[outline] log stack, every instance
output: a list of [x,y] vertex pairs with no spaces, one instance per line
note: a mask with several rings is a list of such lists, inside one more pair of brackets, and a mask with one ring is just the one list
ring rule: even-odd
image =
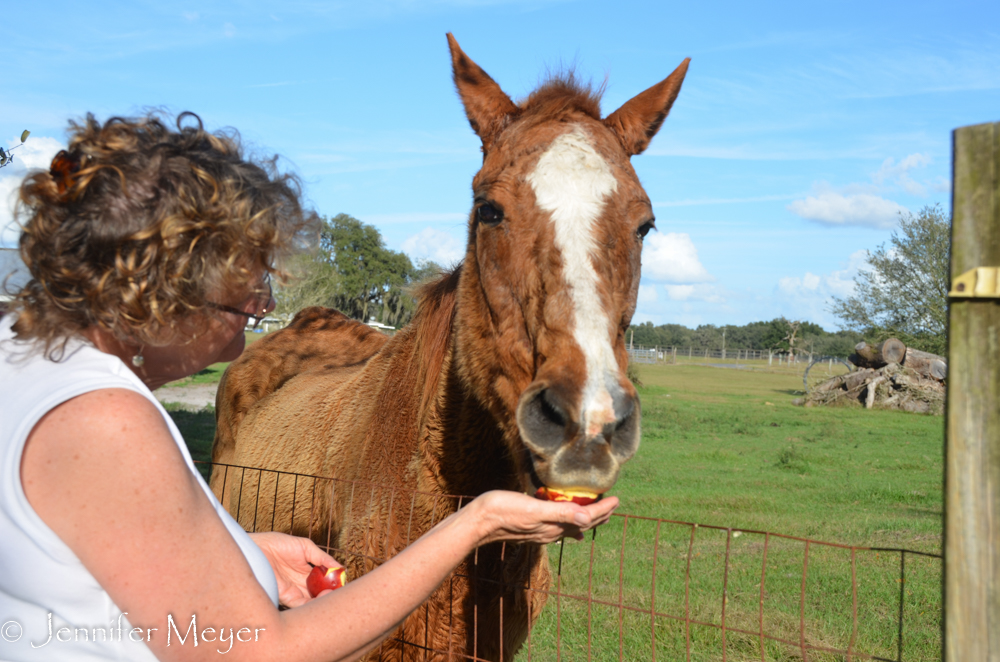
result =
[[911,348],[896,338],[890,338],[878,345],[871,345],[861,341],[855,348],[855,352],[847,359],[858,368],[848,374],[835,377],[814,387],[801,402],[806,406],[858,403],[867,408],[899,409],[918,413],[943,414],[947,372],[947,363],[943,357]]

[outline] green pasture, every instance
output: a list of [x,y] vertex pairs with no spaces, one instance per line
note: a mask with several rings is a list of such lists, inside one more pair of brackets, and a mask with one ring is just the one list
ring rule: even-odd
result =
[[[677,365],[640,366],[643,436],[639,454],[625,466],[614,493],[623,501],[619,511],[635,517],[617,517],[584,543],[568,542],[548,549],[563,598],[550,598],[531,636],[530,658],[574,660],[643,659],[704,660],[742,660],[800,660],[799,643],[896,660],[901,588],[903,593],[903,660],[940,660],[941,559],[906,555],[905,583],[901,583],[899,552],[851,550],[803,542],[755,533],[762,531],[849,545],[941,553],[943,418],[860,408],[808,409],[791,405],[800,392],[804,366],[777,366],[758,361],[737,369],[715,368],[679,359]],[[207,459],[214,428],[214,413],[174,411],[174,415],[195,457]],[[761,613],[765,634],[796,643],[792,646],[767,640],[760,651]],[[809,660],[843,660],[847,656],[809,651]],[[683,619],[722,626],[724,605],[727,632],[709,625],[686,625]],[[527,646],[517,659],[530,659]]]
[[[562,594],[591,596],[612,606],[565,597],[551,598],[532,634],[532,659],[554,660],[558,634],[560,657],[565,660],[608,659],[649,660],[706,660],[722,660],[722,628],[684,624],[683,618],[721,626],[725,583],[726,626],[756,634],[726,633],[726,660],[789,660],[802,658],[798,648],[765,639],[762,657],[759,634],[762,611],[764,633],[789,641],[891,659],[899,653],[900,553],[881,551],[856,551],[853,561],[857,595],[852,587],[852,551],[810,543],[804,581],[805,543],[769,536],[764,564],[764,535],[745,530],[765,531],[842,544],[941,553],[943,418],[858,408],[808,409],[790,404],[800,394],[803,366],[768,366],[764,360],[739,369],[714,368],[679,360],[677,365],[640,366],[643,436],[638,456],[624,468],[616,490],[625,514],[725,527],[733,531],[621,517],[601,529],[592,544],[565,542],[559,580]],[[941,559],[907,555],[905,559],[902,660],[940,660]],[[808,651],[809,660],[843,660],[847,656]],[[558,568],[559,547],[551,546],[550,561]],[[650,616],[653,611],[678,618]]]

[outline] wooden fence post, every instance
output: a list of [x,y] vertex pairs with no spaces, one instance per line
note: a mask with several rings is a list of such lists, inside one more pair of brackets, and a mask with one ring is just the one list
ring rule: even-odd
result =
[[[949,347],[945,461],[945,518],[944,657],[950,662],[983,662],[1000,659],[1000,299],[958,299],[949,301]],[[953,132],[953,194],[950,280],[975,267],[1000,267],[1000,122],[959,128]]]

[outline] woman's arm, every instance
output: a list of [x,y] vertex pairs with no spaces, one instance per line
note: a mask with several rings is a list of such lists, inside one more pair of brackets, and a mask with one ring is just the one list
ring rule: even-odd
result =
[[584,508],[570,503],[543,502],[515,493],[489,493],[470,503],[382,566],[338,590],[295,609],[279,612],[274,608],[183,459],[157,409],[141,395],[130,391],[110,389],[79,396],[50,411],[34,428],[22,459],[22,479],[27,497],[37,513],[78,556],[135,627],[153,628],[148,645],[161,660],[217,660],[217,645],[167,645],[167,615],[171,614],[183,633],[195,613],[199,627],[246,628],[258,634],[256,642],[232,643],[241,660],[353,660],[376,645],[428,596],[471,550],[483,543],[502,538],[550,542],[605,520],[618,502],[613,497]]

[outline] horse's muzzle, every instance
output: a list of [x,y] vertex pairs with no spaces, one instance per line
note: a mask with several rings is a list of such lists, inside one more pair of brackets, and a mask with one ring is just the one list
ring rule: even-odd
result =
[[611,488],[617,479],[621,465],[634,455],[639,445],[641,419],[638,396],[619,388],[610,393],[610,408],[596,424],[585,419],[595,417],[594,412],[583,412],[562,386],[539,381],[531,385],[521,396],[517,411],[517,421],[522,440],[530,453],[534,473],[544,486],[556,488],[582,488],[601,493]]

